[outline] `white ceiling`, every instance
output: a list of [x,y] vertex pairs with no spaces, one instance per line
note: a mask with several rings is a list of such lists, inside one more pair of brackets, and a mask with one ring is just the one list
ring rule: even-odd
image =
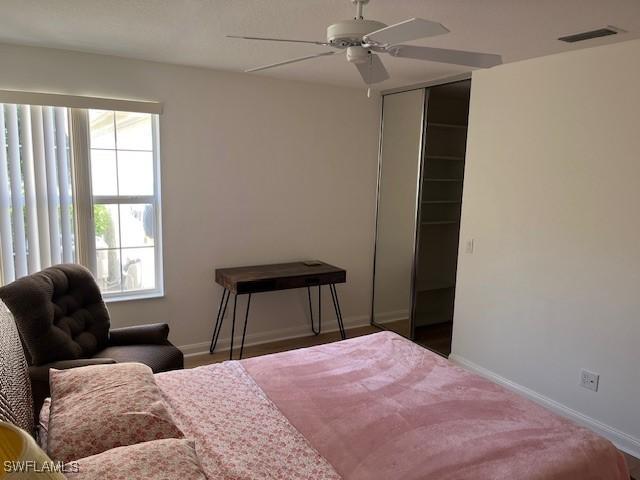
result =
[[[235,71],[328,50],[321,46],[257,42],[224,38],[225,33],[305,39],[325,41],[326,26],[339,20],[353,17],[354,7],[349,0],[0,0],[0,42],[67,49]],[[365,17],[391,24],[413,17],[420,17],[439,21],[450,29],[452,33],[420,41],[415,44],[444,48],[463,49],[502,54],[505,63],[573,49],[640,38],[640,0],[372,0],[365,8]],[[362,83],[355,68],[347,63],[342,55],[333,55],[254,74],[359,87]],[[464,67],[384,56],[383,60],[393,78],[376,87],[382,89],[412,84],[466,72]],[[569,45],[557,40],[559,36],[606,26],[613,25],[628,31],[624,34]]]

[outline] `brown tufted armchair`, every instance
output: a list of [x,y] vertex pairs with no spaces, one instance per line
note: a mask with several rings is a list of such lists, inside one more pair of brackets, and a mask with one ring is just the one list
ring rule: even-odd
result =
[[36,413],[49,392],[49,368],[63,369],[94,364],[125,362],[141,362],[151,367],[154,372],[158,372],[183,368],[183,353],[168,341],[169,328],[167,324],[151,324],[110,330],[110,318],[98,287],[91,273],[84,267],[74,264],[61,264],[19,279],[12,283],[0,288],[0,297],[14,316],[28,362]]

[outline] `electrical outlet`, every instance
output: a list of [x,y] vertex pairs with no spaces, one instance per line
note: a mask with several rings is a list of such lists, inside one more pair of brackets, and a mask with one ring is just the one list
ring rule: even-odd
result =
[[581,370],[580,385],[585,388],[593,391],[597,391],[599,382],[599,374],[585,370]]

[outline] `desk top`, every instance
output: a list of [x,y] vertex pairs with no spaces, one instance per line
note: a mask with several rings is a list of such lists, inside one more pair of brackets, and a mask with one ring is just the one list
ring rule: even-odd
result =
[[346,270],[323,262],[318,265],[308,266],[303,261],[277,264],[215,269],[215,279],[217,283],[236,294],[254,293],[340,283],[346,282]]

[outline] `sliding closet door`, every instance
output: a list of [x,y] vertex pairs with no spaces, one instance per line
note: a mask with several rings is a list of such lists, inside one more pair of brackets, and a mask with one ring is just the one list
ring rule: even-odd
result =
[[383,96],[383,116],[379,178],[373,302],[372,317],[373,322],[407,337],[411,337],[411,325],[416,228],[421,160],[423,115],[425,102],[425,89],[421,89]]

